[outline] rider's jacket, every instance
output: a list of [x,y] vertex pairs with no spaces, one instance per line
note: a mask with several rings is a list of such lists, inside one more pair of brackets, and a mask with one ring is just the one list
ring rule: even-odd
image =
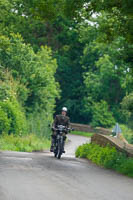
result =
[[70,127],[70,120],[68,116],[66,116],[59,114],[61,115],[56,115],[53,125],[54,128],[55,126],[55,129],[58,125],[62,125],[68,128]]

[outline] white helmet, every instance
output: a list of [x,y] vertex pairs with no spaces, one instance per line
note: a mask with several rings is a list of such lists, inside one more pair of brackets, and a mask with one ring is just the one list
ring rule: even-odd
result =
[[67,112],[67,108],[65,107],[63,107],[62,110],[63,111]]

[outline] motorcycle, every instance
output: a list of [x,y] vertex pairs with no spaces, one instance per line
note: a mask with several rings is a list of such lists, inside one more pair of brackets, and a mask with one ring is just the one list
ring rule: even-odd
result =
[[54,151],[54,156],[58,158],[59,159],[60,159],[62,155],[64,152],[63,153],[64,145],[64,133],[68,133],[66,132],[70,131],[70,128],[66,128],[66,127],[62,125],[58,125],[56,129],[55,130],[57,133],[56,139],[55,140],[54,149],[53,153]]

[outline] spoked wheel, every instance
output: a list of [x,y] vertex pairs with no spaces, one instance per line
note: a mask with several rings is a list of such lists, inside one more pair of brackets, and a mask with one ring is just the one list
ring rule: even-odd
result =
[[62,154],[61,150],[59,150],[58,153],[57,158],[60,159]]
[[58,151],[58,145],[56,143],[54,150],[54,156],[57,157]]

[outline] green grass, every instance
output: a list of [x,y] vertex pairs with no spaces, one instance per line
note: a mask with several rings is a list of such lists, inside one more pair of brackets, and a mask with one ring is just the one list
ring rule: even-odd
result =
[[74,131],[72,132],[71,133],[71,134],[76,135],[85,136],[86,137],[90,137],[94,135],[94,133],[84,132],[78,131]]
[[5,135],[0,136],[0,150],[17,151],[26,152],[39,151],[49,149],[50,145],[50,141],[48,139],[44,138],[45,137],[40,138],[33,134],[32,135],[24,136]]

